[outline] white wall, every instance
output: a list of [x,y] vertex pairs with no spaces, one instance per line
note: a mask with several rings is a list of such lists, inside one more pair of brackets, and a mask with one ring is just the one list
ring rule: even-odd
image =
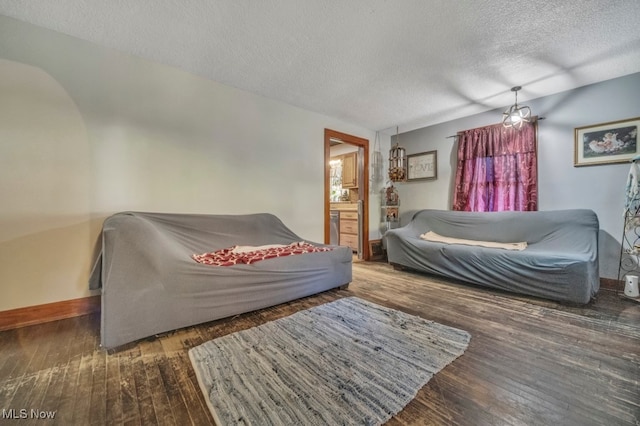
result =
[[[302,238],[323,241],[324,129],[328,128],[374,141],[375,132],[213,82],[171,67],[149,62],[5,17],[0,17],[0,228],[0,311],[92,295],[87,288],[87,281],[103,219],[112,213],[124,210],[236,214],[258,212],[273,212]],[[371,238],[377,236],[377,222],[372,220]],[[370,211],[377,214],[376,205]]]
[[[600,276],[610,278],[617,278],[621,236],[623,227],[622,216],[624,205],[624,187],[630,165],[626,163],[574,168],[574,128],[600,123],[640,117],[640,73],[619,78],[522,103],[531,107],[534,114],[546,117],[539,124],[538,142],[539,210],[585,208],[594,210],[598,216],[601,229],[599,237]],[[450,209],[452,204],[453,183],[455,178],[456,150],[457,144],[447,136],[454,135],[459,131],[495,123],[501,120],[501,109],[416,130],[399,135],[401,145],[407,149],[407,154],[437,150],[438,160],[438,179],[434,181],[421,181],[398,184],[401,203],[403,224],[408,221],[412,212],[423,208]]]

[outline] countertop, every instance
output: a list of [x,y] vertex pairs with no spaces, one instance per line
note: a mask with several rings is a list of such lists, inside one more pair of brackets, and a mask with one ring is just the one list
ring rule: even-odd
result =
[[331,202],[330,205],[330,209],[333,210],[356,210],[357,212],[357,203],[353,202]]

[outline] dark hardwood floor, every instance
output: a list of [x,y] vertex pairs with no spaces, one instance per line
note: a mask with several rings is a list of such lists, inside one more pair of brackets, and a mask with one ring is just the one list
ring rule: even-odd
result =
[[[244,329],[314,306],[343,297],[355,296],[468,331],[472,336],[470,345],[463,355],[435,376],[406,408],[388,423],[396,425],[640,425],[640,303],[626,299],[611,291],[601,291],[596,300],[585,306],[571,306],[453,283],[443,279],[395,270],[383,263],[357,262],[354,266],[354,280],[347,290],[335,290],[275,307],[181,330],[135,343],[109,354],[99,348],[99,315],[92,315],[0,332],[0,411],[0,424],[53,424],[68,425],[137,424],[202,425],[213,423],[198,385],[187,354],[188,349],[213,338]],[[35,419],[32,409],[39,415],[44,411],[55,411],[54,420]],[[6,419],[10,415],[28,417],[20,420]]]

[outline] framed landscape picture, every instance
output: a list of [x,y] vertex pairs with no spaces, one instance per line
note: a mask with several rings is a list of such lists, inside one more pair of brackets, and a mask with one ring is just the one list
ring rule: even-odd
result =
[[640,153],[637,141],[638,128],[640,127],[640,117],[636,118],[575,128],[575,143],[574,166],[586,166],[628,162]]
[[415,154],[407,155],[407,181],[418,180],[433,180],[437,179],[437,151],[432,151]]

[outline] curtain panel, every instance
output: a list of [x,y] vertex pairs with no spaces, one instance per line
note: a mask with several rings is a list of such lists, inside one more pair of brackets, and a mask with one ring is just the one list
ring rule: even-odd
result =
[[526,124],[520,129],[506,128],[499,124],[473,129],[458,133],[457,163],[453,204],[453,210],[466,211],[536,211],[538,202],[537,179],[537,155],[536,126],[535,122]]

